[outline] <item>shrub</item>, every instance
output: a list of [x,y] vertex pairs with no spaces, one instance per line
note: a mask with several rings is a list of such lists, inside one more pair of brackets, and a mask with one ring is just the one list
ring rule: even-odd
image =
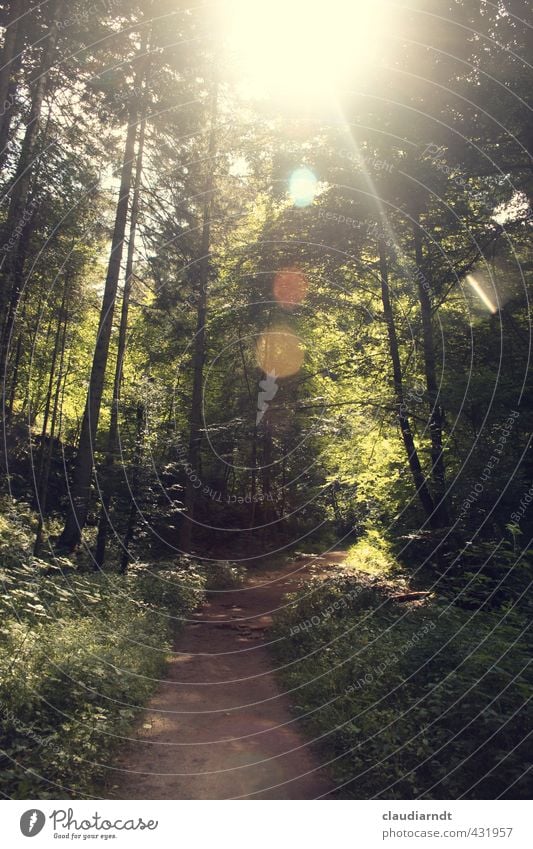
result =
[[134,614],[117,604],[114,610],[108,611],[105,623],[97,618],[64,618],[28,626],[12,622],[3,627],[0,648],[0,725],[2,733],[2,770],[0,774],[0,789],[13,798],[41,797],[76,797],[93,791],[95,783],[106,774],[105,766],[121,735],[125,733],[136,713],[146,700],[163,668],[170,643],[155,615],[148,611]]
[[355,566],[360,570],[371,574],[384,575],[395,572],[398,568],[391,547],[379,532],[372,530],[367,530],[364,535],[353,545],[347,550],[346,566]]
[[127,577],[127,587],[132,596],[142,602],[147,604],[154,610],[178,619],[198,605],[203,596],[206,580],[200,568],[195,564],[191,564],[184,567],[178,563],[159,562],[153,565],[139,564],[131,567]]
[[[343,788],[339,795],[354,798],[494,798],[500,795],[526,799],[526,737],[528,725],[524,704],[533,681],[522,634],[525,623],[518,614],[479,610],[474,612],[435,602],[408,605],[395,603],[377,581],[358,590],[359,577],[353,576],[319,586],[315,583],[303,594],[293,597],[292,605],[276,618],[274,648],[285,688],[291,690],[296,712],[306,719],[311,735],[320,737],[328,759],[333,759],[334,778]],[[327,615],[338,598],[350,599]]]
[[21,522],[4,519],[0,529],[3,592],[0,598],[0,767],[0,791],[14,798],[76,798],[95,793],[106,772],[106,765],[137,713],[146,702],[164,668],[175,624],[202,600],[205,578],[193,564],[135,565],[127,575],[112,573],[79,573],[71,562],[63,558],[52,563],[31,558],[32,531],[30,514],[23,514]]
[[234,588],[238,588],[243,584],[246,572],[245,568],[236,564],[226,561],[215,561],[202,565],[201,570],[205,577],[207,590],[221,590]]

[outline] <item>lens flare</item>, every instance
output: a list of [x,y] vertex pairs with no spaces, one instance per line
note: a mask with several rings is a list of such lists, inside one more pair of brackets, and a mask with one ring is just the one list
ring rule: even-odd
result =
[[318,181],[316,177],[310,169],[303,167],[295,170],[292,174],[289,181],[289,196],[296,207],[305,207],[309,205],[313,202],[317,192]]
[[275,326],[261,333],[256,346],[256,360],[259,367],[267,374],[277,377],[285,377],[297,373],[301,367],[304,359],[305,350],[302,340],[296,336],[289,327],[281,326]]
[[467,281],[473,290],[478,296],[483,303],[492,314],[497,314],[498,309],[491,300],[481,286],[477,280],[469,273],[466,278]]
[[302,271],[295,269],[287,269],[277,273],[274,280],[273,287],[273,293],[276,300],[280,305],[286,309],[291,309],[302,303],[307,293],[308,286],[307,281]]

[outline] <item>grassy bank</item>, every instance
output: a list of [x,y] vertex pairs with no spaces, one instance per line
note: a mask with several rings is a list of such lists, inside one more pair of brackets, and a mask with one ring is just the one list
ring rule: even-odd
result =
[[481,604],[472,609],[462,608],[451,595],[441,596],[437,590],[424,599],[409,600],[407,580],[403,581],[380,545],[372,558],[372,540],[361,544],[361,569],[357,569],[357,546],[349,552],[349,565],[330,581],[317,580],[292,599],[293,604],[277,617],[274,630],[276,658],[283,686],[290,691],[295,711],[307,726],[308,733],[320,743],[323,761],[329,761],[341,796],[352,798],[467,798],[527,798],[527,736],[531,723],[524,706],[531,691],[532,676],[524,636],[527,620],[518,604],[506,603],[496,609]]
[[[181,566],[175,563],[133,566],[128,575],[85,573],[69,560],[50,562],[32,559],[31,548],[35,521],[29,512],[19,509],[1,518],[0,549],[2,581],[0,643],[0,792],[13,798],[78,798],[99,793],[98,788],[107,775],[106,764],[113,763],[113,755],[131,729],[132,722],[149,697],[163,671],[174,633],[182,621],[201,600],[208,577],[192,564]],[[220,568],[213,577],[220,581]]]

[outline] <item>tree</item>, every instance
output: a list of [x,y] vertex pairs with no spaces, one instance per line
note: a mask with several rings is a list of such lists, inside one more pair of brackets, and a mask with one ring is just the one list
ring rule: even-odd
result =
[[[103,479],[101,490],[101,506],[95,555],[95,563],[98,568],[102,568],[104,564],[106,544],[109,526],[109,512],[112,498],[113,482],[111,475],[119,442],[119,411],[124,362],[126,350],[131,292],[132,292],[136,234],[138,223],[146,125],[146,106],[143,106],[140,122],[130,219],[128,246],[117,349],[110,421]],[[138,428],[137,441],[142,433]],[[129,540],[124,548],[127,552]]]
[[4,317],[1,330],[0,351],[0,374],[5,385],[5,375],[7,356],[17,309],[21,293],[24,267],[34,211],[31,206],[30,199],[32,172],[34,168],[41,113],[48,76],[54,60],[59,32],[58,20],[63,4],[63,0],[54,0],[52,8],[52,18],[39,69],[32,83],[32,96],[29,114],[16,171],[9,194],[9,208],[4,230],[5,241],[9,245],[9,239],[15,240],[13,247],[5,254],[0,280],[0,312]]
[[[192,369],[193,373],[191,402],[189,417],[189,437],[187,457],[188,468],[196,473],[199,469],[200,448],[202,437],[203,398],[203,375],[205,355],[205,341],[210,267],[211,227],[217,142],[216,136],[217,106],[217,90],[215,82],[211,96],[212,101],[207,159],[203,208],[202,229],[195,286],[197,301],[197,315],[196,332],[194,340]],[[194,514],[195,490],[192,474],[188,473],[186,477],[183,520],[180,536],[180,546],[185,552],[190,548]]]
[[[70,498],[70,505],[63,530],[58,543],[61,548],[72,550],[80,542],[82,529],[85,525],[89,508],[91,480],[93,468],[96,439],[110,343],[114,310],[117,294],[132,182],[133,167],[135,156],[135,144],[138,128],[138,111],[137,96],[130,98],[128,122],[121,170],[120,183],[111,247],[94,353],[85,408],[83,416]],[[146,60],[141,50],[140,57],[141,63],[135,74],[136,87],[141,84],[145,70]]]

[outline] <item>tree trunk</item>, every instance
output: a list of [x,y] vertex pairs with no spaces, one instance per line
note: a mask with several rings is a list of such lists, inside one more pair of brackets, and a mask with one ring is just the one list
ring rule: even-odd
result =
[[141,117],[130,220],[129,239],[126,264],[125,277],[114,380],[111,414],[102,486],[101,505],[95,554],[95,568],[102,568],[105,560],[105,552],[109,527],[109,514],[112,498],[112,471],[118,447],[119,435],[118,419],[123,367],[126,348],[130,300],[133,277],[133,266],[138,219],[146,124],[146,107]]
[[19,330],[12,371],[11,384],[9,398],[6,404],[6,413],[5,411],[6,422],[10,421],[13,415],[15,399],[18,386],[18,380],[20,365],[22,358],[22,345],[24,338],[24,326],[26,317],[27,297],[23,301],[20,318],[20,324],[21,326]]
[[393,375],[393,382],[397,408],[398,423],[406,451],[413,481],[420,501],[427,517],[431,524],[433,523],[434,504],[423,473],[415,444],[404,398],[402,370],[397,336],[389,289],[388,274],[388,267],[385,243],[381,238],[379,244],[379,256],[382,304],[387,328]]
[[9,7],[9,18],[4,36],[4,42],[0,59],[0,154],[3,150],[9,133],[13,103],[12,97],[8,96],[12,93],[13,72],[21,65],[18,56],[22,45],[24,25],[22,16],[26,4],[25,0],[12,0]]
[[41,448],[40,455],[39,472],[37,480],[38,490],[42,491],[42,483],[45,452],[44,445],[47,432],[51,408],[57,361],[62,343],[61,338],[65,336],[65,325],[66,321],[65,312],[68,288],[70,281],[70,275],[67,273],[65,277],[62,299],[58,317],[50,367],[48,384],[41,434]]
[[[137,492],[140,479],[142,458],[144,447],[144,438],[146,422],[146,412],[144,403],[140,400],[137,406],[137,431],[134,469],[132,477],[132,490]],[[132,499],[131,503],[126,531],[123,542],[123,552],[120,569],[121,573],[126,574],[131,557],[130,552],[130,547],[133,540],[137,518],[138,507],[137,506],[137,500]]]
[[190,549],[195,505],[195,491],[191,473],[197,473],[202,435],[203,370],[205,357],[205,327],[207,311],[207,302],[209,275],[209,255],[211,240],[211,224],[213,200],[214,170],[214,159],[216,151],[217,88],[215,83],[212,100],[210,133],[207,158],[208,170],[205,187],[202,235],[198,268],[198,278],[197,289],[198,293],[197,324],[193,357],[193,382],[189,424],[189,439],[187,461],[189,472],[186,476],[184,506],[180,531],[180,547],[185,553]]
[[437,524],[443,526],[448,523],[448,515],[446,503],[446,493],[445,466],[443,452],[442,426],[443,422],[443,409],[439,402],[439,390],[437,378],[433,329],[431,297],[431,286],[426,274],[422,245],[422,234],[418,210],[413,215],[413,231],[417,271],[416,275],[422,322],[424,365],[429,404],[429,432],[431,444],[432,476],[434,486],[435,520]]
[[[257,453],[258,431],[257,425],[254,420],[252,439],[251,466],[251,496],[250,515],[249,528],[253,529],[255,525],[256,517],[257,487]],[[253,410],[254,416],[256,415],[255,410]]]
[[71,551],[80,543],[82,530],[86,524],[89,507],[95,445],[109,350],[114,310],[118,287],[131,188],[137,126],[137,108],[135,98],[131,101],[121,174],[121,179],[110,255],[100,315],[99,324],[85,408],[82,421],[69,505],[65,525],[58,543],[60,548]]
[[261,423],[263,430],[263,440],[262,471],[261,475],[263,500],[262,501],[261,526],[260,536],[264,545],[267,546],[268,542],[277,531],[277,526],[272,526],[272,520],[275,512],[272,501],[272,450],[273,444],[271,420],[268,410],[264,416]]
[[9,17],[4,38],[4,43],[0,60],[0,170],[3,166],[6,158],[6,149],[12,120],[14,103],[18,87],[18,75],[22,62],[22,50],[24,45],[26,22],[22,16],[25,12],[26,0],[12,0]]
[[[533,54],[533,28],[531,24],[531,0],[513,0],[504,4],[506,11],[516,17],[517,37],[522,39],[522,44],[514,48],[521,61],[521,71],[529,83],[530,90],[532,78],[530,58]],[[523,145],[525,149],[523,153],[525,177],[522,187],[528,201],[530,220],[533,215],[533,116],[531,107],[520,109],[520,119],[517,129],[517,138]]]
[[30,225],[34,210],[28,206],[32,175],[39,129],[39,124],[49,71],[53,64],[59,32],[57,18],[61,11],[63,0],[57,0],[52,9],[54,18],[50,28],[40,67],[34,81],[30,111],[16,172],[9,194],[9,209],[4,229],[4,242],[15,239],[15,244],[5,253],[1,268],[0,287],[0,313],[4,318],[0,348],[0,379],[5,380],[5,372],[10,341],[21,292],[25,255],[32,229]]
[[[38,482],[38,496],[39,518],[34,547],[34,555],[38,555],[42,545],[42,535],[44,524],[44,519],[47,503],[49,480],[54,444],[55,433],[58,415],[62,384],[66,378],[67,371],[64,376],[63,372],[66,344],[67,329],[69,321],[68,310],[66,306],[68,282],[66,280],[65,293],[62,306],[63,316],[63,324],[61,338],[57,339],[54,349],[54,355],[59,349],[60,357],[53,401],[49,440],[45,450],[44,441],[46,434],[46,426],[43,424],[42,441],[42,451]],[[51,367],[51,379],[55,368],[56,354]]]

